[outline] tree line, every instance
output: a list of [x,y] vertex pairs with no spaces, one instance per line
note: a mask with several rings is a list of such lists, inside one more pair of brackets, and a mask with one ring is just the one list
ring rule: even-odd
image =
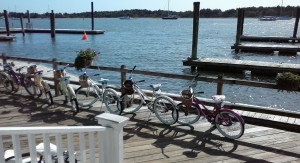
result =
[[[138,18],[159,18],[167,15],[167,11],[163,10],[157,10],[153,11],[144,9],[134,9],[130,10],[110,11],[94,11],[94,18],[115,18],[123,16],[128,16]],[[245,8],[245,17],[254,18],[265,16],[289,16],[294,17],[296,12],[297,7],[290,6],[282,7],[279,6],[275,7],[251,7]],[[200,9],[200,18],[228,18],[237,16],[237,9],[232,9],[223,11],[219,9]],[[55,18],[87,18],[91,17],[91,12],[82,12],[80,13],[55,13]],[[172,15],[177,15],[182,18],[193,18],[193,11],[177,12],[171,10]],[[51,13],[47,12],[42,14],[34,13],[30,13],[31,18],[49,18]],[[23,16],[23,18],[27,18],[27,14],[25,13],[13,12],[9,12],[10,17],[18,17]],[[0,14],[1,18],[4,16],[4,12]]]

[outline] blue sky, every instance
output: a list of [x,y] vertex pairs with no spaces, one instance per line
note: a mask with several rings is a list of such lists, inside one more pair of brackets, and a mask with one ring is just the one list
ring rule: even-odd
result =
[[[163,10],[167,10],[167,0],[0,0],[0,13],[4,10],[20,12],[26,12],[28,9],[31,12],[42,13],[49,12],[52,10],[57,13],[59,12],[63,13],[65,12],[69,13],[90,11],[90,6],[91,2],[94,2],[94,11],[116,11],[124,9],[134,9]],[[177,11],[184,11],[193,10],[193,2],[200,2],[200,8],[220,9],[222,10],[233,9],[241,7],[257,7],[261,6],[266,7],[271,7],[281,5],[282,0],[197,0],[170,0],[170,10]],[[283,0],[283,6],[300,6],[300,0]]]

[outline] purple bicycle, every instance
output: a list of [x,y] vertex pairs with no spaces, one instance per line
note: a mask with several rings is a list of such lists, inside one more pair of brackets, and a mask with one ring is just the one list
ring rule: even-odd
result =
[[207,119],[207,121],[216,126],[217,130],[225,137],[232,139],[237,139],[241,137],[244,133],[245,127],[245,123],[242,117],[229,108],[223,108],[225,99],[225,95],[216,95],[212,96],[214,103],[212,110],[203,104],[205,103],[195,96],[195,94],[200,94],[205,92],[194,92],[193,87],[197,86],[197,82],[195,79],[200,75],[198,74],[193,78],[191,87],[190,85],[188,90],[182,90],[181,93],[182,102],[177,105],[179,117],[177,123],[184,125],[190,125],[197,122],[200,118],[202,116]]

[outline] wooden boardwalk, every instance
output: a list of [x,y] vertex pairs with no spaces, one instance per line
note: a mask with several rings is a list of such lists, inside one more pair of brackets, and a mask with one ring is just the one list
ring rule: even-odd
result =
[[[128,124],[124,129],[124,162],[128,163],[147,162],[230,162],[300,162],[300,133],[289,132],[281,130],[252,125],[246,124],[245,134],[239,140],[229,140],[223,137],[208,123],[203,120],[192,126],[186,126],[174,125],[170,127],[160,124],[152,114],[148,120],[149,112],[143,109],[134,114],[123,115],[131,118]],[[0,126],[47,126],[70,125],[97,125],[97,121],[93,118],[97,115],[103,113],[104,107],[101,111],[101,102],[97,102],[95,107],[88,110],[83,110],[75,116],[71,112],[69,107],[63,104],[62,95],[54,98],[55,104],[51,106],[44,105],[42,100],[34,100],[28,97],[24,90],[15,94],[5,92],[0,89]],[[10,147],[9,141],[4,139],[6,149]],[[251,117],[251,113],[244,113]]]

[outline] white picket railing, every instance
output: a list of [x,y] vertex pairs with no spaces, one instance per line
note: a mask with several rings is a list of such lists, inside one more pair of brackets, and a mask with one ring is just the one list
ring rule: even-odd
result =
[[[4,152],[9,148],[5,148],[4,143],[8,143],[11,144],[11,142],[3,142],[3,140],[10,140],[9,137],[11,138],[16,163],[22,163],[22,152],[24,152],[24,148],[29,150],[31,161],[33,163],[37,163],[38,154],[36,150],[36,146],[37,142],[42,142],[44,145],[43,159],[47,163],[52,163],[50,144],[55,144],[57,147],[57,157],[59,163],[64,163],[63,154],[65,150],[64,143],[66,144],[69,155],[69,159],[70,163],[75,162],[75,157],[74,152],[78,152],[80,153],[80,162],[88,162],[95,163],[99,162],[104,163],[119,163],[123,162],[123,127],[128,123],[128,118],[107,113],[104,113],[97,116],[96,118],[101,126],[67,126],[45,127],[0,127],[0,162],[5,163]],[[74,135],[77,135],[76,140],[74,142]],[[63,143],[64,138],[68,139]],[[75,146],[79,149],[76,151]],[[86,155],[88,151],[90,155]],[[88,148],[87,145],[87,140],[88,142]]]

